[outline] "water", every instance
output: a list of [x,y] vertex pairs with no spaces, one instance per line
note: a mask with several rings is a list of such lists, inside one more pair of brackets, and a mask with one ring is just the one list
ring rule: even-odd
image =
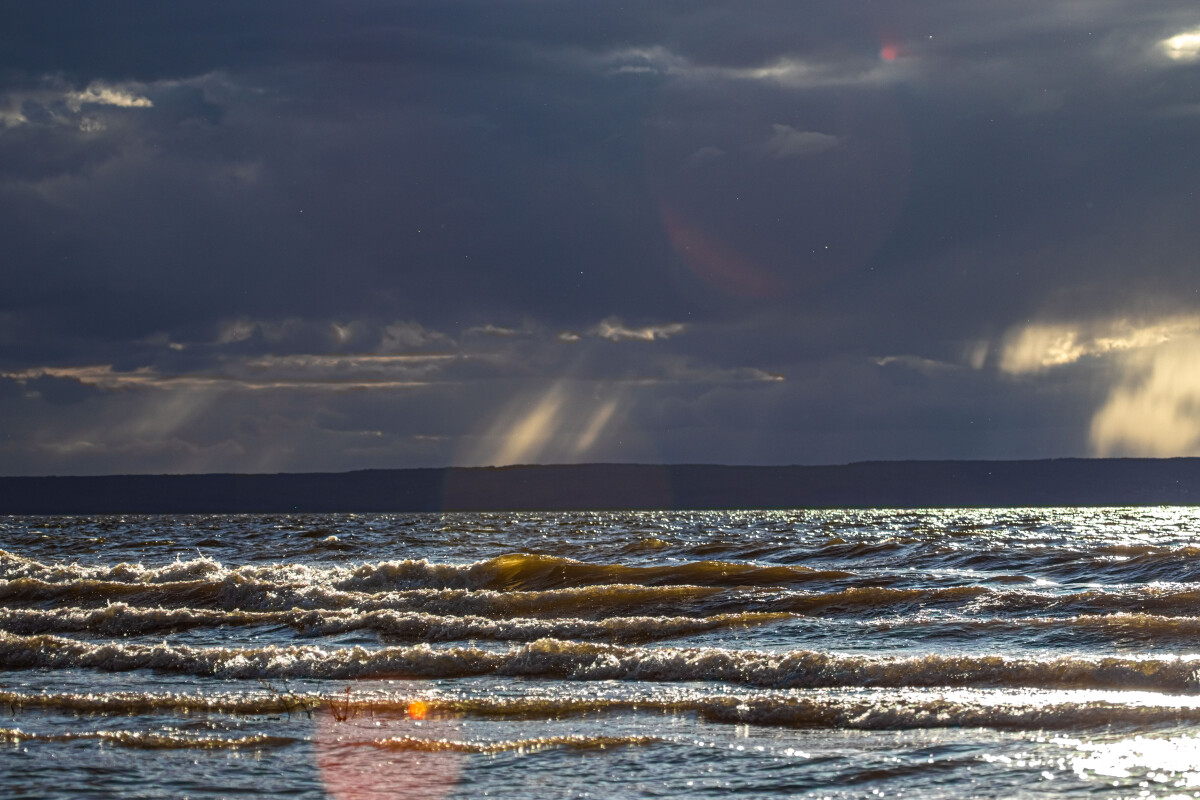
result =
[[1200,545],[1200,509],[1154,508],[976,510],[0,518],[0,795],[19,797],[527,798],[532,797],[1200,797]]

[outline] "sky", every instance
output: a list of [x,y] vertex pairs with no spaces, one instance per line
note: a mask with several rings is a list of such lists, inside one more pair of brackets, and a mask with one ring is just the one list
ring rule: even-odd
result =
[[416,0],[47,2],[0,5],[0,475],[256,472],[573,462],[820,464],[883,459],[989,459],[1200,455],[1200,7],[1192,0],[810,1]]

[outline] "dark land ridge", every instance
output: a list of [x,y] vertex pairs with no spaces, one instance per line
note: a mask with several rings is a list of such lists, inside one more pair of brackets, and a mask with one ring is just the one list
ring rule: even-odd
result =
[[862,507],[896,508],[959,507],[1186,505],[1200,503],[1200,458],[1166,459],[1066,459],[1015,461],[881,461],[822,466],[763,466],[600,464],[458,468],[381,469],[334,473],[152,475],[0,477],[0,514],[399,512],[474,510],[743,509]]

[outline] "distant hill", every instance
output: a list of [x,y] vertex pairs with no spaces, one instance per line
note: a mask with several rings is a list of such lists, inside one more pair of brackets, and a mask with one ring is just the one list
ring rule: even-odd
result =
[[610,464],[373,470],[337,473],[0,477],[0,514],[361,512],[483,510],[804,508],[853,507],[959,507],[1171,505],[1200,503],[1200,458],[1171,459],[1066,459],[1023,461],[910,461],[866,462],[828,466],[754,466]]

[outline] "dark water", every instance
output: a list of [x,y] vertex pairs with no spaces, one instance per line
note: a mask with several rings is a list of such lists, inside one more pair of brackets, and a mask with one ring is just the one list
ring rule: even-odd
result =
[[418,797],[1200,797],[1200,523],[1197,509],[1014,509],[1010,510],[0,518],[0,796],[405,798]]

